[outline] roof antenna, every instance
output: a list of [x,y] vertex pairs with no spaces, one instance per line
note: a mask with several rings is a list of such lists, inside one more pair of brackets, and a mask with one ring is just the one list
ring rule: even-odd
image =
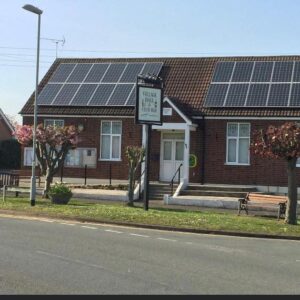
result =
[[64,35],[62,40],[56,39],[46,38],[42,38],[40,39],[47,40],[51,41],[55,43],[56,43],[56,58],[57,60],[58,48],[58,43],[61,43],[63,47],[65,43],[65,38]]

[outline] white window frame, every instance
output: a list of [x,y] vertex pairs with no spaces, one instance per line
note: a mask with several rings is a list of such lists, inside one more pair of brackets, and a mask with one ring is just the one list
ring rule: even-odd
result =
[[[103,120],[101,121],[100,134],[100,149],[99,153],[100,153],[99,161],[121,161],[121,153],[122,137],[122,121],[116,120]],[[105,136],[103,135],[107,136],[107,135],[111,136],[110,143],[110,158],[102,158],[102,146],[101,148],[102,142],[102,136]],[[117,136],[120,137],[119,148],[119,158],[112,158],[112,138],[113,136]],[[112,131],[112,123],[115,122],[116,122],[121,124],[121,133],[119,134],[113,134]],[[102,129],[103,123],[110,123],[111,133],[102,133]]]
[[[95,164],[94,166],[90,165],[87,165],[87,168],[96,168],[97,166],[97,149],[93,147],[78,147],[74,149],[71,149],[75,151],[78,150],[82,151],[89,150],[95,151]],[[83,168],[86,166],[82,164],[79,165],[67,165],[65,161],[64,166],[66,168]],[[82,161],[80,162],[82,163]],[[66,158],[67,160],[67,157]]]
[[[250,152],[248,149],[248,163],[239,163],[239,143],[240,139],[248,139],[249,141],[249,146],[250,144],[250,138],[251,128],[251,124],[247,122],[229,122],[227,123],[226,136],[226,165],[246,166],[250,166]],[[229,140],[231,139],[235,139],[236,141],[236,162],[230,162],[228,161],[229,149]],[[238,131],[237,136],[235,137],[229,137],[228,135],[228,131],[229,125],[233,125],[231,124],[237,125]],[[247,137],[240,137],[240,125],[248,125],[249,127],[249,136]]]
[[29,151],[33,152],[33,147],[24,147],[24,151],[23,156],[24,154],[23,165],[26,166],[32,166],[32,160],[30,164],[27,162],[27,152]]
[[46,122],[48,122],[52,123],[53,121],[53,125],[51,126],[57,126],[56,123],[58,122],[62,122],[63,123],[62,127],[63,125],[64,127],[64,120],[62,119],[44,119],[44,127],[46,127]]

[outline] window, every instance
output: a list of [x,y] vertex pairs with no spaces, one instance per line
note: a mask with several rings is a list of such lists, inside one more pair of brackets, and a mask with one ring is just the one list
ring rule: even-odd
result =
[[24,166],[32,166],[33,156],[33,148],[31,147],[25,147],[24,150]]
[[121,158],[121,137],[122,123],[119,121],[102,121],[101,126],[101,145],[100,149],[101,149],[100,159],[103,160],[120,160]]
[[227,159],[226,163],[228,164],[249,165],[249,156],[250,134],[250,124],[246,123],[227,123]]
[[86,167],[95,168],[96,166],[96,149],[94,148],[78,148],[70,150],[69,151],[66,157],[64,166],[73,167],[85,167],[86,164],[88,166]]
[[44,122],[44,127],[50,126],[59,127],[63,127],[64,125],[64,120],[58,119],[45,119]]

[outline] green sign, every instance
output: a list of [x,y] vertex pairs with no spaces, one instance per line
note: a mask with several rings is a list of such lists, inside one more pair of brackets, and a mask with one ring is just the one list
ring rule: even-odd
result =
[[189,167],[192,168],[197,166],[197,159],[196,155],[192,154],[190,154],[189,157]]

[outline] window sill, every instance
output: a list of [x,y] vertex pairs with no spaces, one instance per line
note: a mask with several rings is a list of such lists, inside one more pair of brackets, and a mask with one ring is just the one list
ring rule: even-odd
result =
[[119,159],[98,159],[98,161],[111,162],[120,162],[123,160]]
[[250,164],[245,164],[231,163],[226,163],[223,165],[234,166],[250,166]]

